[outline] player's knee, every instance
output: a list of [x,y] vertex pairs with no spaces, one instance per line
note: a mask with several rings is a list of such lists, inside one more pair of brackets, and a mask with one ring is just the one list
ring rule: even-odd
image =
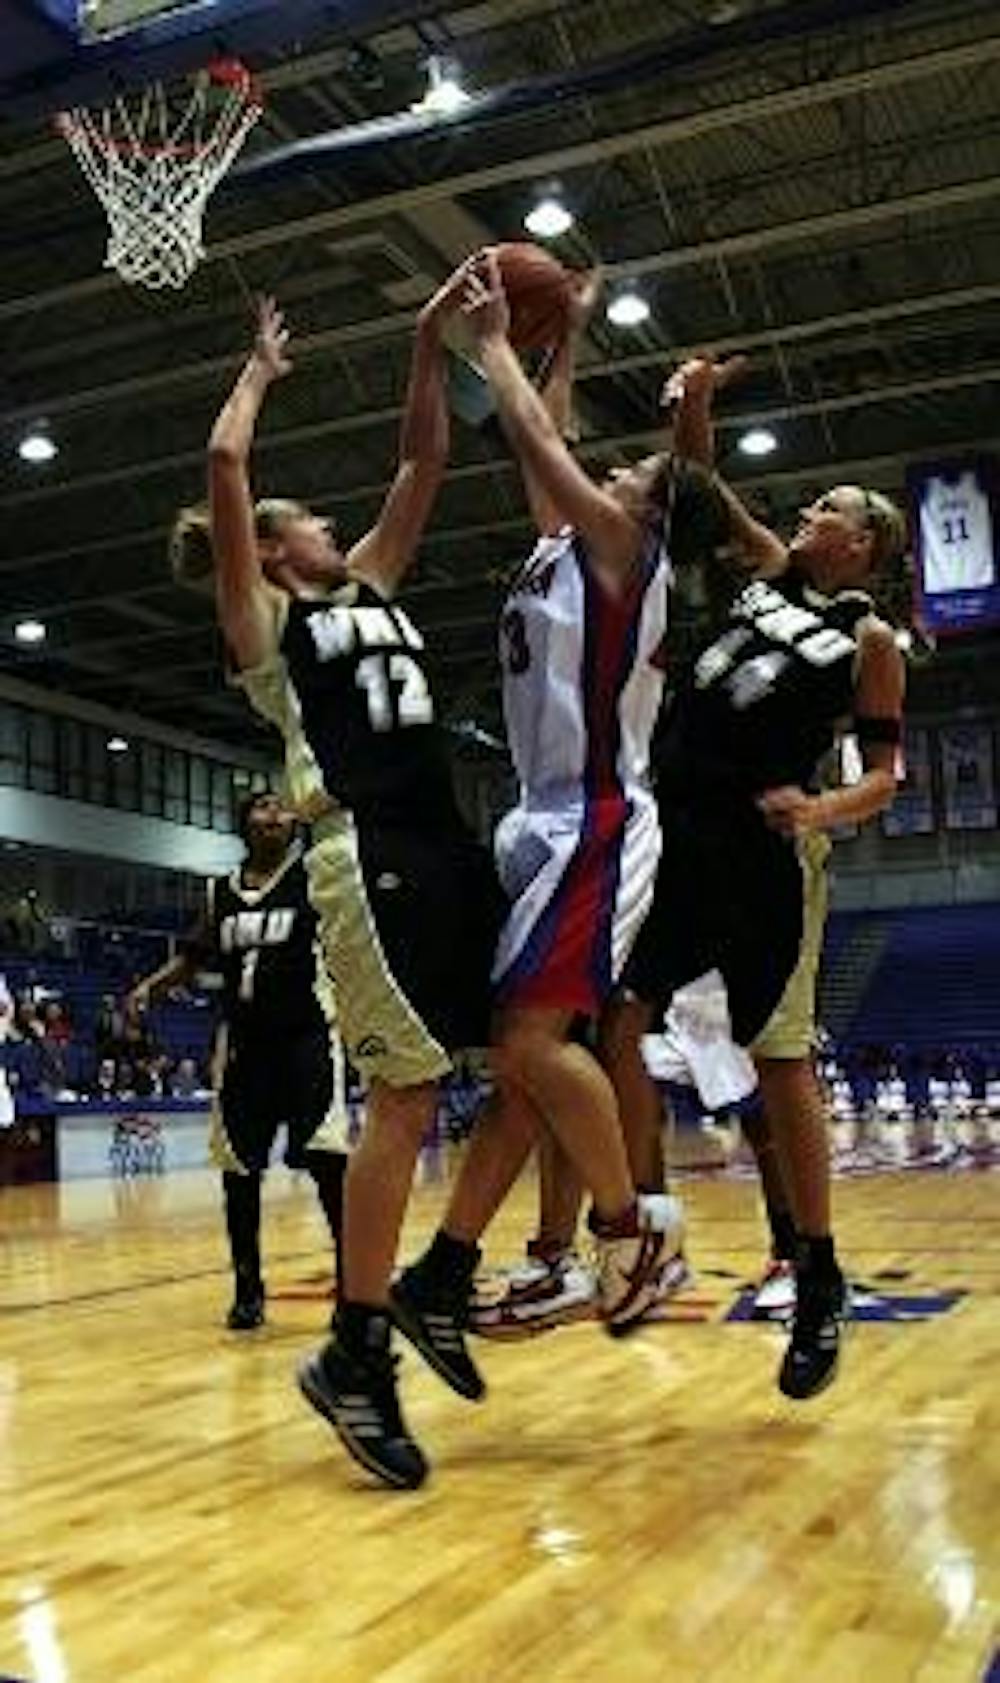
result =
[[435,1083],[425,1083],[404,1087],[395,1087],[383,1082],[374,1082],[369,1096],[367,1126],[421,1138],[433,1121],[437,1100],[437,1088]]

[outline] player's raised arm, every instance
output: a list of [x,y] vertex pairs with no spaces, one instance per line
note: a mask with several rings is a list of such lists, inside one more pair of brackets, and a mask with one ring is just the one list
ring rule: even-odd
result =
[[376,523],[352,548],[347,556],[350,575],[364,580],[386,595],[392,595],[413,560],[443,478],[451,445],[445,355],[441,332],[445,319],[458,308],[465,266],[461,266],[443,285],[419,312],[401,426],[397,468]]
[[[561,437],[571,445],[580,437],[574,402],[574,388],[577,350],[600,294],[603,277],[599,268],[587,272],[573,275],[568,305],[567,332],[551,353],[537,386],[542,401]],[[526,494],[536,528],[540,535],[552,535],[571,522],[566,514],[552,498],[527,461],[521,462]]]
[[235,663],[241,668],[255,667],[269,654],[273,637],[273,616],[259,558],[249,463],[257,420],[270,385],[290,372],[292,365],[287,354],[289,332],[273,298],[260,302],[254,346],[213,427],[207,451],[211,532],[216,572],[216,595],[219,623]]
[[546,404],[529,380],[508,338],[509,312],[495,253],[487,249],[467,275],[463,308],[478,343],[479,359],[493,391],[500,421],[526,476],[560,516],[583,536],[596,561],[614,572],[625,572],[634,562],[636,547],[636,525],[625,509],[578,466]]

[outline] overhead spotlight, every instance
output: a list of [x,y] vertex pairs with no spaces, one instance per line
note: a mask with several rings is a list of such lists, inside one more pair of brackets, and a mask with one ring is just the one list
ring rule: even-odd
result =
[[13,634],[16,641],[25,646],[35,646],[45,641],[47,634],[46,626],[41,622],[35,619],[26,619],[15,624]]
[[574,224],[574,218],[558,194],[552,189],[541,194],[533,207],[525,216],[524,223],[527,230],[538,238],[547,239],[555,239],[567,232]]
[[744,455],[754,458],[764,457],[774,452],[778,447],[778,439],[772,431],[763,427],[749,429],[738,439],[738,448]]
[[53,439],[46,423],[40,422],[33,426],[29,430],[20,440],[17,447],[18,454],[23,461],[35,465],[46,464],[54,459],[58,452],[58,448]]
[[427,62],[428,86],[423,98],[409,108],[416,114],[445,117],[453,115],[469,101],[471,96],[461,85],[458,69],[452,62],[434,55]]
[[106,746],[106,752],[116,755],[126,753],[129,749],[129,741],[120,735],[113,735],[107,739]]
[[615,326],[629,328],[638,326],[648,320],[650,315],[650,304],[634,285],[629,284],[615,295],[609,302],[606,313],[609,321]]

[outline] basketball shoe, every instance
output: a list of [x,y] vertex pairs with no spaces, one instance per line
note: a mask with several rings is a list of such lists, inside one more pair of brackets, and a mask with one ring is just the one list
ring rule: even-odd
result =
[[778,1384],[782,1393],[793,1400],[804,1400],[820,1392],[833,1382],[838,1368],[843,1329],[850,1313],[849,1288],[840,1270],[835,1265],[832,1273],[811,1268],[799,1269],[797,1277],[797,1296],[790,1341],[779,1371]]
[[396,1325],[437,1373],[455,1392],[468,1400],[479,1400],[485,1393],[485,1383],[466,1349],[464,1332],[468,1323],[474,1270],[480,1255],[477,1247],[467,1247],[470,1253],[468,1274],[449,1273],[435,1262],[437,1239],[425,1256],[403,1271],[390,1288],[390,1310]]
[[543,1253],[529,1243],[528,1254],[524,1262],[478,1285],[469,1310],[469,1330],[483,1337],[501,1340],[514,1340],[530,1338],[560,1325],[594,1317],[597,1307],[597,1282],[593,1271],[572,1252]]
[[347,1351],[335,1336],[324,1347],[304,1360],[297,1372],[298,1387],[311,1406],[330,1423],[350,1456],[389,1487],[415,1490],[425,1481],[429,1468],[418,1444],[410,1437],[401,1413],[396,1384],[397,1359],[388,1350],[388,1320],[378,1349],[366,1350],[363,1357]]
[[660,1272],[663,1261],[680,1251],[683,1232],[683,1213],[679,1200],[668,1194],[639,1194],[632,1208],[620,1223],[604,1224],[592,1210],[587,1220],[595,1239],[599,1311],[609,1333],[615,1336],[623,1335],[640,1322],[657,1299]]

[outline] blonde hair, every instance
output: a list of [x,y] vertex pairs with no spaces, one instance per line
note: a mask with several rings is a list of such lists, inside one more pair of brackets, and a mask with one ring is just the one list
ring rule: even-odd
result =
[[879,571],[901,558],[906,551],[908,531],[905,516],[893,501],[878,491],[857,487],[863,502],[863,513],[865,524],[872,536],[872,571]]
[[[214,586],[214,558],[209,507],[205,502],[183,507],[177,514],[170,533],[168,551],[171,572],[175,583],[204,595],[212,593]],[[257,539],[265,541],[277,536],[283,524],[292,519],[300,518],[307,512],[303,504],[288,499],[264,498],[254,505],[254,520]]]

